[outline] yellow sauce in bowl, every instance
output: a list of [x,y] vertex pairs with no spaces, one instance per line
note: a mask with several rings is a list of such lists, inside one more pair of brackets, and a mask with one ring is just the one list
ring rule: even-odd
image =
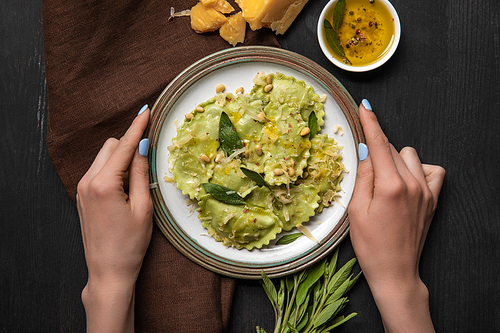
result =
[[[388,8],[380,1],[375,0],[372,4],[369,0],[346,0],[346,4],[343,18],[343,22],[338,32],[340,41],[346,56],[353,66],[364,66],[375,63],[388,53],[395,39],[395,28],[394,19]],[[343,58],[335,53],[328,44],[324,32],[323,34],[324,43],[333,57],[342,62]],[[331,22],[333,17],[334,5],[326,14],[326,19]]]

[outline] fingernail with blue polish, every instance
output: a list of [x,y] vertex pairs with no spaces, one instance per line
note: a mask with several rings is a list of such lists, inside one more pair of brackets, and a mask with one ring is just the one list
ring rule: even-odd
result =
[[149,145],[149,140],[146,138],[145,138],[141,140],[139,144],[139,154],[144,157],[145,157],[148,155]]
[[136,115],[139,115],[145,111],[148,107],[148,104],[145,104],[140,110],[138,114]]
[[368,147],[363,143],[359,143],[359,149],[358,147],[359,157],[360,161],[364,161],[368,156]]
[[372,107],[368,100],[367,99],[363,99],[362,102],[362,104],[367,110],[372,111]]

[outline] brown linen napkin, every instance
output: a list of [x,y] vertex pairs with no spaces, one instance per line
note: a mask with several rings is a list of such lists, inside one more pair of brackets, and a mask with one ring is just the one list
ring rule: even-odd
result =
[[[121,138],[141,107],[147,103],[151,105],[170,81],[185,68],[197,60],[216,51],[230,47],[217,33],[199,35],[191,31],[189,17],[176,18],[169,22],[170,6],[177,11],[191,8],[197,0],[153,0],[149,1],[131,0],[116,1],[42,0],[46,72],[49,95],[49,114],[47,144],[52,161],[70,197],[75,200],[77,183],[89,167],[105,140],[110,137]],[[151,332],[167,331],[184,332],[221,332],[227,327],[234,285],[234,281],[203,269],[182,255],[164,238],[156,226],[137,284],[136,307],[136,331]],[[248,28],[244,45],[263,45],[279,47],[276,36],[268,29],[253,32]]]

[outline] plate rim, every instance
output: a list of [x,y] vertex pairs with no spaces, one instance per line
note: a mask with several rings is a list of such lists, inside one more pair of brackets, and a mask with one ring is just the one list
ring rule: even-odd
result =
[[[150,153],[148,157],[150,179],[152,186],[151,191],[154,207],[154,219],[157,226],[170,243],[185,256],[201,266],[214,272],[235,278],[252,279],[260,279],[263,271],[271,278],[287,275],[305,268],[320,260],[333,250],[345,238],[349,231],[349,221],[347,209],[336,225],[323,240],[320,245],[315,247],[304,255],[297,258],[292,258],[290,262],[275,261],[267,263],[239,263],[212,253],[210,257],[205,252],[174,220],[169,214],[169,210],[164,201],[159,187],[153,185],[158,183],[156,171],[156,144],[166,116],[171,108],[187,89],[198,80],[214,71],[227,65],[242,62],[262,62],[283,65],[315,79],[335,100],[351,128],[354,140],[356,146],[365,140],[359,119],[357,106],[345,87],[328,71],[313,61],[294,52],[278,48],[263,46],[248,46],[222,50],[211,54],[197,61],[178,74],[166,87],[159,96],[151,109],[151,119],[147,131],[150,144]],[[170,109],[162,110],[170,104]]]

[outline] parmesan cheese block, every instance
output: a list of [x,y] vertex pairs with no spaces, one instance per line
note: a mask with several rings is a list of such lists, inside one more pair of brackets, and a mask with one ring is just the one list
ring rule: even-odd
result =
[[244,41],[246,29],[246,22],[242,15],[242,12],[238,12],[238,13],[231,16],[226,23],[223,24],[219,31],[221,37],[234,47],[238,43],[243,43]]
[[200,1],[205,7],[209,7],[214,9],[224,14],[228,14],[234,11],[234,8],[225,0],[200,0]]
[[200,1],[195,6],[191,8],[191,26],[194,31],[198,33],[202,33],[214,31],[218,30],[223,24],[227,22],[227,18],[221,13],[213,8],[204,6]]
[[308,0],[236,0],[236,2],[242,10],[243,16],[252,30],[257,30],[263,27],[270,28],[278,34],[284,34],[294,20],[300,12]]

